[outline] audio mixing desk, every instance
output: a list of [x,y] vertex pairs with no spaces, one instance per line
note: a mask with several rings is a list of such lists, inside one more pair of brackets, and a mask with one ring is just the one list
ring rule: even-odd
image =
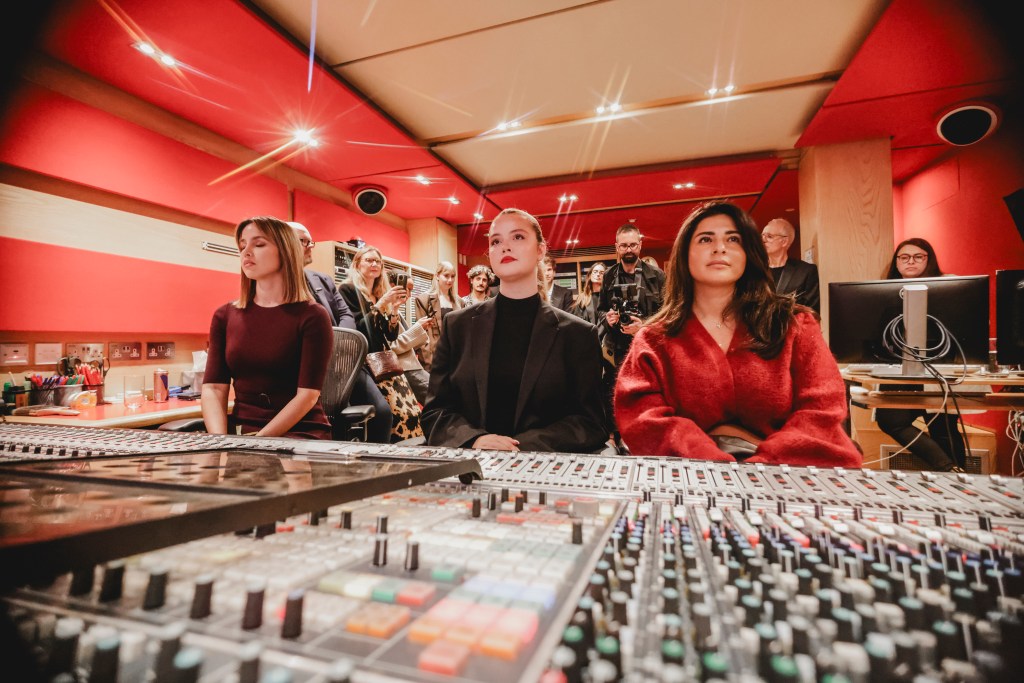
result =
[[496,452],[142,431],[2,424],[0,428],[0,553],[6,668],[21,680],[64,681],[504,682],[567,681],[1017,681],[1024,641],[1024,485],[1017,477],[726,464],[663,458]]

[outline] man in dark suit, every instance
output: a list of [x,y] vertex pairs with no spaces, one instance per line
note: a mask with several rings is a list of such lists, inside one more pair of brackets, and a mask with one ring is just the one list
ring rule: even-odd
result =
[[[375,415],[370,420],[367,427],[367,440],[374,443],[389,443],[393,418],[390,405],[377,386],[369,372],[364,367],[360,372],[353,387],[350,398],[350,404],[359,405],[374,405]],[[353,314],[339,293],[334,281],[328,275],[305,268],[304,273],[307,283],[316,299],[331,314],[332,326],[356,330],[356,326]],[[296,222],[287,222],[293,229],[303,249],[304,267],[312,264],[312,249],[315,244],[306,226]]]
[[571,290],[554,283],[555,273],[555,263],[552,257],[546,255],[543,260],[544,271],[549,303],[560,310],[567,311],[572,307],[573,299],[573,294]]
[[820,315],[820,299],[818,270],[815,265],[799,260],[788,259],[788,248],[794,243],[796,233],[793,225],[783,218],[777,218],[768,222],[762,230],[762,237],[769,259],[769,265],[775,281],[777,291],[782,294],[795,293],[797,302],[811,308]]

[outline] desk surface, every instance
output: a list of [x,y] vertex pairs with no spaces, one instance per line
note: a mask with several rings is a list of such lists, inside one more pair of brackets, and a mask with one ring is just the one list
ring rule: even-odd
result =
[[[883,407],[888,408],[934,409],[942,407],[943,400],[941,396],[916,395],[912,392],[900,392],[870,391],[866,394],[852,395],[851,400],[854,405],[865,408]],[[999,392],[995,393],[961,393],[956,391],[958,385],[951,385],[951,393],[956,395],[956,400],[961,410],[1024,410],[1024,393]],[[1024,376],[991,375],[966,375],[960,386],[986,386],[997,387],[1024,386]],[[844,371],[842,375],[845,380],[862,385],[876,385],[883,388],[888,384],[902,384],[937,385],[939,380],[905,380],[897,378],[879,378],[864,374],[848,373]],[[953,409],[952,399],[947,402],[947,409]]]
[[[1003,374],[995,375],[986,375],[974,373],[964,376],[960,385],[967,386],[987,385],[996,386],[1024,386],[1024,375],[1019,374],[1007,375]],[[889,377],[883,378],[875,377],[865,373],[851,373],[844,370],[841,374],[845,380],[862,384],[940,384],[938,379],[905,379],[897,377]],[[945,379],[953,381],[950,377]],[[954,390],[956,385],[951,385]]]
[[29,416],[7,416],[6,420],[13,423],[75,426],[133,428],[146,427],[163,424],[175,420],[196,417],[201,417],[201,404],[199,400],[188,401],[172,398],[160,404],[148,399],[139,409],[132,411],[126,410],[123,404],[105,404],[79,410],[81,414],[73,416],[53,415],[33,417]]

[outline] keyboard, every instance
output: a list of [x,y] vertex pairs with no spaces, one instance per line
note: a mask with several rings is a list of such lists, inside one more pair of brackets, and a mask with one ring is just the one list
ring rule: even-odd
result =
[[[932,385],[920,390],[895,390],[887,389],[871,391],[869,395],[874,396],[895,396],[906,397],[915,396],[940,397],[945,395],[944,391],[936,385]],[[951,399],[954,393],[958,396],[984,396],[994,391],[990,385],[956,385],[951,387],[949,392]]]

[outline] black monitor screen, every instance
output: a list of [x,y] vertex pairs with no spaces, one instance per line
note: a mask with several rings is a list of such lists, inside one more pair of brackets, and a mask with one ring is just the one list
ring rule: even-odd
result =
[[996,314],[997,360],[1000,365],[1024,365],[1024,270],[996,270]]
[[[834,282],[829,284],[829,346],[838,363],[900,363],[901,359],[887,351],[883,345],[883,330],[892,319],[902,314],[901,288],[909,284],[927,285],[927,311],[930,316],[939,320],[959,343],[968,364],[984,364],[988,362],[989,308],[989,275],[980,275],[851,282]],[[953,364],[962,362],[956,344],[952,344],[949,354],[930,362],[942,364]],[[937,340],[938,329],[933,320],[928,321],[928,346],[933,347]]]

